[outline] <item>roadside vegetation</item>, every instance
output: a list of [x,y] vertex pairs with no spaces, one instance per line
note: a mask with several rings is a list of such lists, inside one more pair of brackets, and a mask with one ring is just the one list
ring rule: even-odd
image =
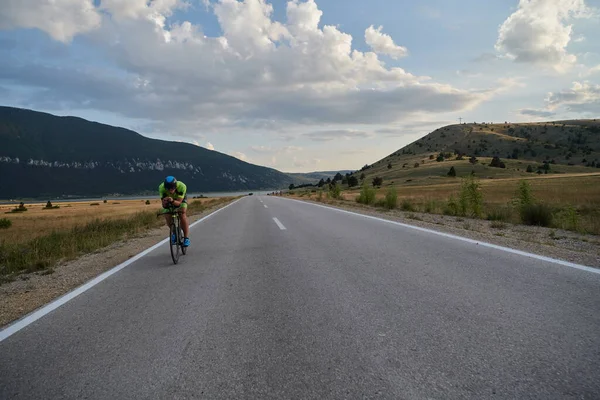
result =
[[294,191],[296,196],[332,204],[354,204],[373,209],[379,209],[383,212],[395,209],[410,212],[418,212],[497,221],[493,228],[498,228],[503,223],[507,223],[540,226],[567,230],[585,234],[600,235],[600,173],[576,174],[536,174],[530,177],[482,178],[473,173],[464,173],[458,176],[448,175],[446,170],[445,183],[440,183],[429,175],[401,180],[387,181],[379,177],[371,178],[370,183],[365,176],[359,189],[335,182],[337,192],[342,187],[341,193],[335,196],[322,196],[321,191],[329,189],[326,183],[323,189],[306,188]]
[[[70,203],[70,207],[64,207],[57,211],[56,206],[29,206],[31,215],[18,215],[11,219],[5,218],[0,219],[0,274],[0,283],[14,280],[19,274],[37,272],[50,274],[59,262],[73,259],[84,254],[99,250],[111,244],[143,233],[149,229],[164,225],[164,217],[157,217],[159,201],[155,200],[149,203],[146,201],[128,200],[119,205],[103,203],[89,211],[90,205],[98,203]],[[188,214],[192,215],[201,213],[208,208],[229,202],[231,198],[193,200],[189,203]],[[55,209],[53,213],[47,214],[47,209]],[[156,207],[148,207],[151,203]]]

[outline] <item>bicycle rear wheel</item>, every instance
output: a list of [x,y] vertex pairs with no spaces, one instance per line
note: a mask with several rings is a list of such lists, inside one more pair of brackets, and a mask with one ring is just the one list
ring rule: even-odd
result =
[[[179,246],[178,227],[175,221],[172,225],[171,223],[169,239],[171,255],[173,260],[174,264],[178,264],[179,254]],[[174,242],[173,244],[172,238],[174,234],[176,238],[175,244]]]

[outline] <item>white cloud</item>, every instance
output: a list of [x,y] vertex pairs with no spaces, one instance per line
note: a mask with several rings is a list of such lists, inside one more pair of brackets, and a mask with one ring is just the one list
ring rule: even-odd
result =
[[382,28],[381,26],[376,29],[371,25],[365,32],[365,41],[376,53],[381,54],[388,55],[395,59],[403,57],[407,55],[408,50],[404,47],[395,44],[392,38],[388,35],[381,32]]
[[362,139],[372,137],[372,134],[364,131],[345,129],[338,129],[340,130],[317,131],[304,134],[304,136],[314,141],[330,141],[343,139],[347,140],[351,139],[364,138]]
[[[263,125],[279,129],[282,137],[291,135],[280,127],[302,126],[304,131],[322,129],[335,131],[340,125],[359,124],[384,124],[410,120],[416,115],[435,115],[472,109],[497,93],[496,89],[464,90],[410,73],[399,67],[387,67],[374,52],[362,52],[352,48],[352,37],[333,26],[319,26],[322,14],[314,0],[288,2],[286,25],[272,20],[273,7],[264,0],[221,0],[210,5],[224,34],[218,37],[206,37],[199,26],[186,21],[169,25],[164,22],[177,8],[185,7],[186,3],[178,0],[155,0],[149,4],[144,0],[102,0],[102,26],[86,34],[88,46],[103,55],[110,68],[100,70],[66,65],[60,68],[38,64],[33,60],[0,60],[0,77],[30,88],[29,106],[73,108],[82,106],[153,122],[158,130],[178,131],[180,135],[198,131],[216,133],[234,127],[264,129]],[[404,54],[387,35],[373,29],[377,49],[399,56]],[[70,8],[63,5],[76,0],[56,0],[56,20],[65,23],[71,20]],[[11,18],[12,26],[25,26],[19,19]],[[92,4],[87,0],[80,0],[77,4]]]
[[566,48],[571,39],[572,25],[566,24],[574,18],[590,16],[590,11],[585,4],[585,0],[520,0],[518,9],[499,27],[499,35],[496,45],[496,49],[517,62],[534,64],[549,67],[558,72],[564,72],[574,65],[576,61],[576,56],[568,53]]
[[241,152],[232,152],[231,155],[243,161],[248,161],[247,155]]
[[557,114],[551,111],[536,109],[521,109],[520,111],[519,109],[519,114],[525,116],[539,118],[544,118],[551,117],[556,115]]
[[50,1],[28,0],[3,0],[0,9],[0,29],[27,28],[35,28],[44,31],[57,41],[70,42],[75,35],[93,30],[99,27],[101,23],[101,17],[94,5],[92,0],[54,0]]
[[212,143],[208,142],[207,141],[205,148],[209,150],[215,150],[215,149]]
[[573,82],[572,88],[555,93],[550,92],[545,100],[549,110],[555,110],[561,107],[565,107],[567,111],[582,113],[600,113],[600,85],[594,84],[585,81],[583,82]]

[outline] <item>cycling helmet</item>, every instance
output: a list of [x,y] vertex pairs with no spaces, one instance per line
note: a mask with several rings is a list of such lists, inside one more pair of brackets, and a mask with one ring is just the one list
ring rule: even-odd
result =
[[173,176],[167,176],[164,181],[164,185],[165,189],[169,190],[171,189],[175,189],[177,185],[177,181],[175,177]]

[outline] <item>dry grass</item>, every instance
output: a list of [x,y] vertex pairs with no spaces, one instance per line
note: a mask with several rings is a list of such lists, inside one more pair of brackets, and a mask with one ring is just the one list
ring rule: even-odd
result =
[[[510,204],[515,197],[520,179],[526,179],[530,185],[535,198],[549,207],[559,215],[561,211],[572,206],[578,213],[579,223],[576,230],[589,233],[600,234],[600,173],[587,174],[530,175],[525,178],[487,179],[480,180],[483,197],[483,211],[484,215],[501,209],[508,213],[507,222],[519,223],[520,219],[516,210],[510,208]],[[393,186],[397,189],[399,205],[406,202],[412,204],[417,211],[436,213],[442,213],[451,195],[457,198],[460,191],[461,178],[447,178],[445,183],[426,182],[416,185],[412,182],[408,184],[396,182]],[[346,201],[354,202],[360,191],[359,189],[342,191],[341,198]],[[384,199],[389,186],[385,186],[377,190],[375,203]],[[554,224],[563,229],[575,229],[566,226],[557,219]],[[314,195],[310,198],[316,199]]]
[[[12,280],[18,275],[42,270],[49,271],[61,260],[69,260],[100,249],[116,241],[144,232],[148,229],[164,224],[164,220],[157,215],[160,205],[158,199],[146,206],[145,201],[129,200],[119,202],[105,203],[95,206],[88,202],[72,203],[70,207],[48,210],[43,210],[39,207],[34,207],[24,213],[20,213],[12,227],[3,231],[4,238],[0,243],[0,283]],[[192,215],[202,211],[207,207],[229,201],[229,198],[191,200],[187,212]],[[30,223],[31,236],[27,230],[17,236],[17,230]]]
[[[84,225],[97,219],[104,220],[116,220],[129,217],[139,212],[156,211],[160,208],[160,200],[154,198],[149,206],[145,204],[146,200],[124,200],[114,201],[110,200],[106,203],[95,201],[60,203],[53,203],[61,207],[57,209],[44,209],[46,203],[38,203],[26,204],[28,212],[5,214],[15,207],[14,205],[0,205],[0,214],[2,218],[8,218],[13,223],[10,228],[0,230],[0,243],[18,243],[25,242],[38,237],[47,235],[53,232],[68,230],[77,225]],[[190,203],[197,202],[203,204],[218,201],[217,198],[190,199]],[[90,206],[95,203],[99,203],[99,206]]]

